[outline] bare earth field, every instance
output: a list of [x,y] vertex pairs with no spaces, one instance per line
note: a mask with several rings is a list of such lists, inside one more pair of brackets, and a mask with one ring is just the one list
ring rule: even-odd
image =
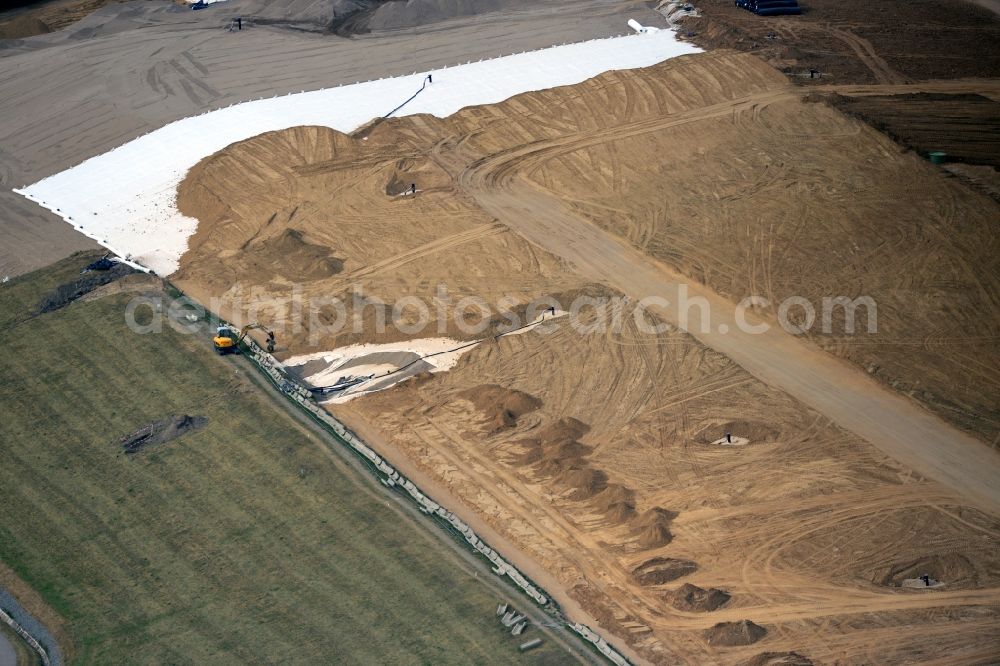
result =
[[[782,75],[750,56],[722,51],[680,58],[652,68],[606,74],[579,85],[522,95],[497,105],[465,109],[447,119],[418,116],[383,122],[348,136],[321,128],[299,128],[243,141],[203,161],[180,187],[179,206],[202,221],[174,279],[200,300],[227,294],[264,303],[287,297],[297,283],[307,296],[343,294],[354,282],[391,304],[407,294],[428,298],[442,281],[454,292],[513,298],[514,310],[533,296],[615,296],[629,276],[600,277],[582,253],[596,234],[662,264],[733,301],[755,292],[777,303],[788,295],[872,295],[878,303],[878,334],[856,336],[811,334],[811,340],[988,442],[997,437],[995,223],[998,204],[951,179],[867,126],[823,104],[807,103]],[[881,663],[911,660],[969,663],[996,655],[1000,523],[951,488],[926,478],[712,348],[722,341],[676,331],[645,333],[629,315],[615,328],[612,313],[589,312],[607,330],[583,335],[559,319],[551,333],[507,337],[477,346],[450,372],[330,408],[386,453],[406,460],[519,549],[515,561],[553,576],[559,601],[598,617],[603,628],[651,663],[738,662],[764,652],[798,652],[819,662]],[[307,352],[347,342],[383,340],[367,320],[358,334],[300,332],[284,338],[280,354]],[[994,470],[994,453],[969,437],[959,453]],[[925,573],[948,584],[933,590],[903,589],[902,581]],[[283,306],[254,314],[287,329],[295,313]],[[713,445],[726,431],[750,441],[740,448]],[[414,198],[398,194],[409,181],[421,189]],[[966,82],[967,89],[996,90],[991,82]]]

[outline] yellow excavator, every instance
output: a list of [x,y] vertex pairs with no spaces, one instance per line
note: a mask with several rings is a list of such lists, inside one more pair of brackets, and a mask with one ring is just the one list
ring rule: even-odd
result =
[[227,324],[220,325],[217,329],[216,335],[213,339],[213,343],[216,351],[221,355],[232,353],[239,353],[240,345],[250,330],[257,329],[264,331],[267,337],[266,342],[266,348],[269,353],[273,353],[275,348],[275,334],[260,323],[252,323],[243,327],[238,331],[233,327]]

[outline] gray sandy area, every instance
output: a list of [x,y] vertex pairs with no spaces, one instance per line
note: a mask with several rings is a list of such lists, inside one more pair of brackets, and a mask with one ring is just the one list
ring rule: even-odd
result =
[[0,666],[17,666],[17,656],[14,648],[4,634],[0,633]]
[[[63,31],[26,39],[0,41],[0,277],[36,269],[79,249],[91,248],[95,245],[57,217],[12,193],[11,188],[33,183],[177,119],[244,100],[402,74],[559,44],[626,33],[628,17],[656,25],[663,21],[642,2],[607,0],[425,0],[385,4],[366,19],[370,32],[345,38],[330,31],[335,5],[343,9],[351,3],[310,0],[230,0],[197,12],[164,0],[141,0],[105,7]],[[236,15],[244,18],[244,30],[231,32],[226,29]]]

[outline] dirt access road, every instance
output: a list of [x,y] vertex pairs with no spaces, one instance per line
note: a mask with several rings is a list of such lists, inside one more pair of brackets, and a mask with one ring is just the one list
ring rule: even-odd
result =
[[[477,161],[458,175],[462,186],[485,210],[538,246],[571,262],[582,275],[620,290],[635,300],[657,296],[670,304],[650,308],[671,323],[688,330],[703,343],[727,356],[766,383],[784,390],[919,473],[943,483],[982,508],[1000,513],[1000,457],[997,453],[831,355],[777,327],[773,321],[763,334],[752,334],[738,327],[734,304],[705,287],[689,280],[565,208],[558,199],[518,178],[518,171],[563,152],[567,143],[598,143],[704,117],[706,113],[732,113],[737,106],[764,103],[766,99],[745,99],[699,111],[618,128],[597,136],[593,134],[534,143]],[[703,298],[710,306],[708,330],[700,330],[697,311],[693,311],[694,326],[685,325],[687,313],[677,308],[681,287],[686,287],[688,298]],[[442,164],[454,166],[454,162],[444,158]],[[761,323],[749,315],[749,323]]]

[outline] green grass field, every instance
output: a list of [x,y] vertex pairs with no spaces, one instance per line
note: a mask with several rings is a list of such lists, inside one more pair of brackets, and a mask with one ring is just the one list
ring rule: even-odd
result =
[[[215,356],[203,339],[171,332],[138,336],[126,328],[123,311],[129,295],[110,296],[25,320],[44,292],[74,278],[86,260],[78,257],[0,286],[0,493],[0,557],[67,621],[77,662],[90,663],[254,663],[277,662],[408,664],[564,663],[572,659],[549,639],[542,648],[521,656],[516,645],[539,634],[533,628],[520,640],[505,634],[493,613],[499,594],[474,577],[470,565],[386,498],[379,488],[330,453],[321,441],[237,375],[243,366]],[[126,457],[117,440],[138,427],[173,413],[208,416],[208,426],[167,444]]]

